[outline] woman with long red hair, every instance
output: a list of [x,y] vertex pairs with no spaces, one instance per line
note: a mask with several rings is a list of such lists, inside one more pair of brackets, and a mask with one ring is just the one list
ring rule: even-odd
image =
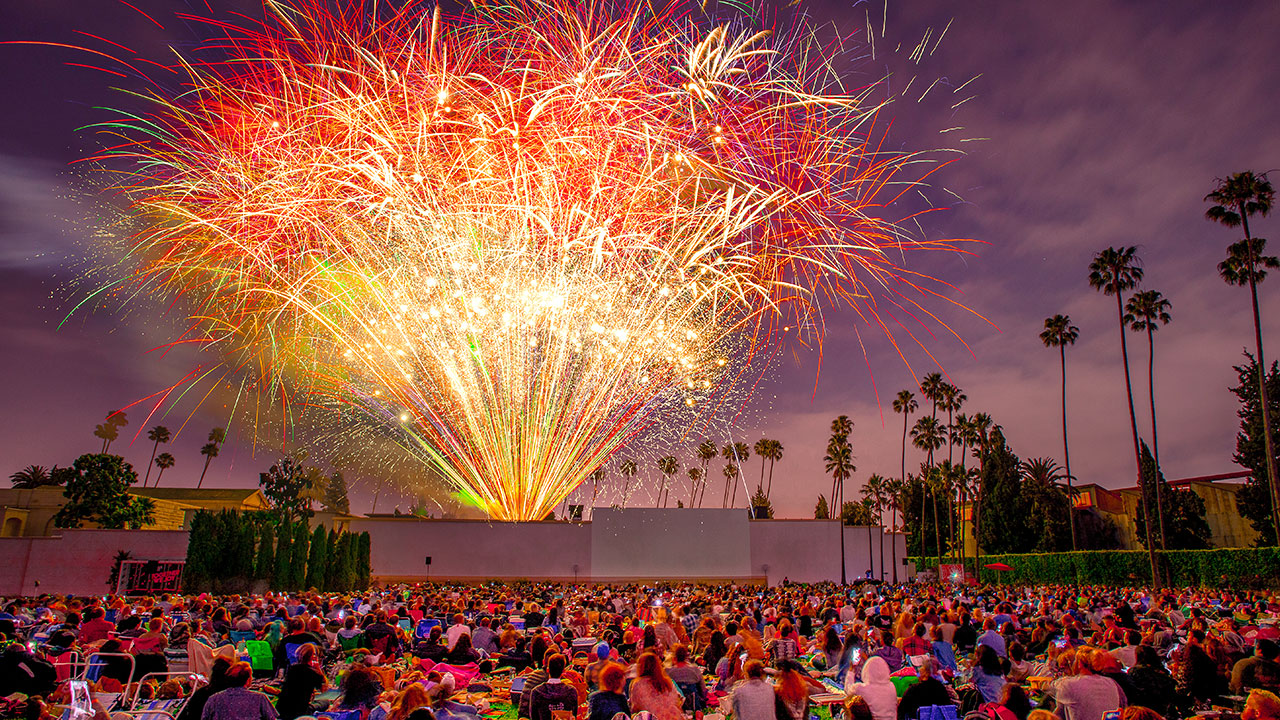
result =
[[630,706],[633,714],[640,711],[649,711],[656,720],[683,720],[682,699],[670,678],[664,670],[661,655],[650,651],[641,653],[636,662],[636,679],[631,686],[630,697]]

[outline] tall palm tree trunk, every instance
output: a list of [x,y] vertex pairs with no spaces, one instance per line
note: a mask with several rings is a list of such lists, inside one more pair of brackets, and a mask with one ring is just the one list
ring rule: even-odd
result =
[[766,498],[771,498],[772,474],[775,460],[772,458],[770,458],[769,463],[769,468],[767,484],[767,488],[765,492]]
[[883,519],[882,515],[883,509],[883,505],[878,503],[877,506],[878,514],[878,520],[880,529],[879,546],[879,551],[880,573],[877,579],[883,581],[885,576],[884,567],[884,540],[885,530],[883,524]]
[[1130,372],[1127,353],[1127,342],[1123,317],[1122,292],[1116,291],[1118,313],[1120,321],[1120,329],[1127,398],[1131,428],[1131,433],[1137,471],[1137,483],[1143,514],[1146,519],[1145,526],[1146,545],[1148,553],[1152,580],[1153,585],[1158,588],[1161,584],[1155,550],[1151,538],[1151,518],[1143,486],[1139,441],[1136,425],[1136,416],[1133,403]]
[[1061,389],[1062,393],[1062,420],[1065,470],[1067,477],[1068,494],[1070,499],[1069,519],[1072,549],[1074,551],[1078,550],[1074,507],[1075,497],[1072,487],[1073,479],[1070,468],[1066,404],[1067,399],[1066,388],[1065,363],[1065,344],[1060,344],[1061,375],[1062,379]]
[[[896,533],[891,542],[892,579],[895,586],[898,582],[898,560],[896,554]],[[891,500],[891,530],[896,530],[898,514],[898,506],[897,499]]]
[[868,546],[867,546],[869,570],[871,571],[873,579],[875,577],[874,573],[875,567],[874,556],[872,552],[873,541],[872,525],[873,521],[869,516],[867,529],[868,535]]
[[948,513],[949,543],[949,556],[953,561],[956,557],[955,526],[954,528],[954,497],[951,491],[950,483],[948,483],[947,492]]
[[1258,298],[1254,274],[1256,259],[1243,201],[1237,209],[1241,218],[1249,255],[1249,265],[1247,274],[1251,296],[1259,381],[1259,391],[1264,438],[1264,444],[1272,510],[1272,521],[1277,545],[1280,545],[1280,480],[1277,476],[1269,406],[1269,398],[1266,386],[1266,366],[1263,349]]
[[153,451],[147,467],[147,472],[144,478],[144,483],[142,487],[146,488],[152,466],[153,466],[159,443],[157,440],[153,445]]
[[197,485],[197,489],[200,489],[202,487],[202,483],[212,458],[206,454],[206,461]]
[[931,493],[932,497],[932,503],[935,526],[935,553],[939,567],[941,564],[942,557],[941,544],[940,524],[938,506],[938,492],[935,491]]
[[1152,450],[1155,467],[1154,484],[1160,535],[1161,550],[1167,550],[1167,538],[1164,519],[1160,469],[1158,437],[1154,396],[1154,354],[1153,331],[1149,323],[1147,329],[1149,345],[1149,362],[1148,366],[1149,386],[1149,394],[1152,428]]

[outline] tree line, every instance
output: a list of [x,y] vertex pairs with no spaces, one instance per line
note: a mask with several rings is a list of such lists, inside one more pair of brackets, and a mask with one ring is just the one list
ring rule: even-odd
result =
[[183,583],[184,592],[248,592],[256,586],[289,591],[308,589],[332,592],[347,592],[369,587],[371,540],[368,532],[357,534],[328,530],[321,524],[310,530],[306,521],[291,520],[273,512],[211,511],[200,510],[192,517]]
[[[1040,338],[1044,345],[1059,352],[1062,383],[1062,467],[1052,458],[1019,459],[1007,445],[1002,429],[986,413],[961,414],[967,396],[936,372],[925,377],[917,389],[930,408],[912,424],[909,417],[921,408],[914,390],[901,390],[893,402],[893,411],[903,416],[901,472],[896,479],[873,474],[864,485],[859,505],[843,500],[843,485],[855,468],[848,436],[852,425],[844,415],[834,421],[824,463],[833,483],[830,499],[820,495],[814,517],[828,517],[831,507],[839,507],[846,524],[871,523],[888,511],[894,530],[899,516],[908,535],[908,551],[918,555],[964,561],[964,520],[958,513],[967,506],[978,554],[1044,552],[1084,549],[1108,549],[1118,546],[1117,529],[1092,508],[1077,508],[1068,446],[1066,350],[1080,335],[1067,314],[1047,317]],[[1088,285],[1116,301],[1139,505],[1135,519],[1138,540],[1146,549],[1154,582],[1160,583],[1156,550],[1206,548],[1210,537],[1203,500],[1190,489],[1170,489],[1161,471],[1154,377],[1155,332],[1172,321],[1171,302],[1158,291],[1140,287],[1145,275],[1135,247],[1110,247],[1096,253],[1089,266]],[[1241,427],[1234,460],[1253,471],[1236,503],[1265,541],[1280,544],[1280,526],[1273,522],[1280,499],[1273,438],[1277,427],[1270,407],[1280,396],[1280,377],[1274,363],[1264,376],[1265,368],[1257,290],[1268,269],[1280,268],[1280,259],[1265,254],[1265,240],[1251,236],[1248,219],[1270,213],[1275,193],[1265,174],[1241,172],[1219,180],[1207,197],[1206,219],[1243,231],[1244,238],[1231,244],[1217,271],[1227,284],[1250,287],[1256,355],[1246,355],[1248,362],[1236,368],[1240,384],[1230,390],[1241,400]],[[1139,436],[1128,347],[1130,331],[1147,339],[1147,386],[1150,438]],[[917,473],[907,472],[907,441],[925,455]],[[971,456],[977,467],[966,466]]]

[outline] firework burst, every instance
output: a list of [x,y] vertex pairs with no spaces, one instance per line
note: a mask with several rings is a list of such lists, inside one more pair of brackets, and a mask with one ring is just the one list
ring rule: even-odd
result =
[[955,243],[910,239],[883,210],[908,188],[903,171],[920,158],[875,147],[873,88],[841,92],[834,71],[803,32],[778,36],[705,20],[693,7],[563,3],[475,9],[456,18],[410,6],[383,17],[357,3],[344,11],[269,3],[266,23],[227,28],[218,62],[183,62],[183,91],[154,94],[154,111],[106,126],[126,139],[100,159],[137,161],[122,188],[145,229],[132,237],[124,284],[136,296],[179,301],[193,339],[280,401],[356,409],[393,427],[406,447],[495,520],[540,519],[641,430],[672,417],[704,417],[789,327],[810,327],[820,342],[824,307],[850,304],[865,324],[888,335],[897,315],[929,314],[919,300],[936,296],[932,282],[894,262],[919,250],[957,251]]

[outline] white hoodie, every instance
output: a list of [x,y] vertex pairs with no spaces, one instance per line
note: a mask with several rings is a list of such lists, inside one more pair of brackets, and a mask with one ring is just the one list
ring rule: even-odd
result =
[[898,697],[896,688],[890,679],[890,672],[887,664],[881,657],[871,657],[862,668],[863,682],[854,683],[845,687],[848,694],[861,696],[866,702],[875,720],[897,720]]

